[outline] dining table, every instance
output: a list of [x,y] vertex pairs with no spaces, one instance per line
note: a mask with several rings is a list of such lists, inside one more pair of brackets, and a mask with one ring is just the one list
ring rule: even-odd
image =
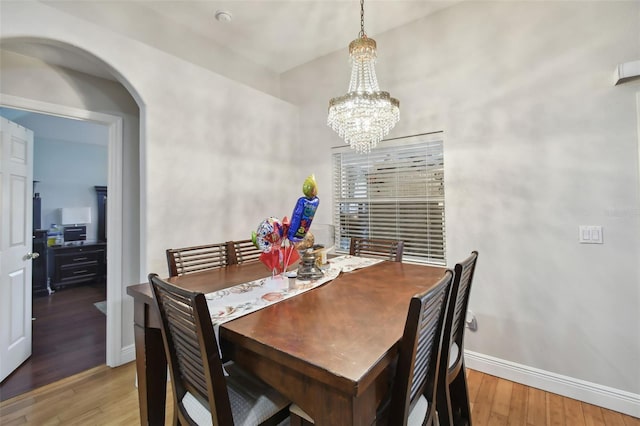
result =
[[[446,271],[443,267],[387,261],[348,272],[341,272],[332,280],[312,289],[221,324],[218,330],[220,346],[223,356],[264,381],[300,407],[319,425],[371,425],[376,421],[376,410],[389,394],[398,352],[398,343],[402,336],[411,297],[434,286]],[[150,285],[142,283],[127,287],[127,293],[134,298],[134,329],[140,415],[141,425],[164,425],[167,390],[167,365],[158,315],[154,307]],[[269,272],[261,262],[251,262],[165,279],[170,283],[191,290],[208,294],[267,276]]]

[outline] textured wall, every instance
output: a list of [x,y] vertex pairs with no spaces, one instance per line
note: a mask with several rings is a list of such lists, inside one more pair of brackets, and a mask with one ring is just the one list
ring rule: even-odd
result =
[[[478,319],[478,333],[467,333],[467,348],[487,355],[630,392],[640,393],[640,286],[640,216],[636,95],[639,82],[613,87],[612,74],[617,64],[639,59],[639,2],[473,2],[457,5],[396,30],[374,37],[378,43],[377,73],[381,88],[401,100],[401,121],[391,136],[444,130],[447,225],[447,259],[450,266],[476,249],[480,252],[477,276],[470,304]],[[314,163],[321,182],[330,182],[329,148],[343,143],[325,124],[327,100],[347,91],[349,74],[346,49],[283,74],[281,86],[286,99],[301,106],[301,141],[311,153],[306,162]],[[579,245],[578,225],[603,225],[604,245]]]
[[[133,300],[125,294],[124,288],[131,283],[139,282],[142,268],[140,254],[140,205],[139,128],[138,107],[127,91],[118,83],[59,68],[49,66],[38,60],[4,51],[0,51],[1,56],[0,81],[0,93],[63,106],[119,116],[123,118],[123,184],[122,259],[126,259],[122,264],[122,347],[133,343],[133,330],[131,326],[133,315]],[[49,226],[51,222],[43,221],[43,226]],[[95,191],[91,185],[94,201],[96,198]],[[37,189],[44,189],[45,182]],[[61,133],[56,133],[58,140]],[[95,183],[87,183],[85,187]]]
[[[166,260],[164,252],[167,248],[210,242],[248,238],[263,218],[270,215],[282,216],[290,214],[306,173],[298,171],[296,163],[297,111],[293,105],[231,80],[142,43],[131,40],[37,2],[9,2],[2,5],[1,37],[6,39],[29,38],[43,39],[95,55],[107,65],[140,105],[139,185],[136,180],[133,189],[139,189],[140,229],[134,235],[142,241],[133,258],[125,258],[125,264],[139,259],[139,276],[122,283],[123,287],[144,280],[149,272],[166,273]],[[3,64],[2,93],[71,105],[86,106],[88,110],[102,111],[91,107],[92,97],[101,95],[99,89],[78,79],[66,79],[59,69]],[[124,296],[123,327],[123,347],[132,343],[130,299]],[[124,215],[138,215],[137,206],[129,211],[125,203]],[[136,165],[127,163],[125,173],[136,170]]]
[[[636,82],[613,87],[610,78],[616,64],[638,59],[638,2],[473,2],[456,6],[376,38],[379,48],[378,75],[382,88],[401,100],[401,120],[392,137],[443,129],[445,142],[448,260],[451,265],[475,248],[481,252],[471,306],[478,318],[479,332],[467,336],[467,348],[484,354],[630,392],[640,393],[640,332],[639,287],[640,232]],[[342,143],[326,125],[327,99],[345,93],[349,76],[346,49],[282,75],[281,86],[288,104],[141,44],[54,11],[38,3],[4,2],[1,35],[55,38],[96,54],[118,72],[125,87],[137,92],[141,109],[141,273],[166,270],[163,252],[167,247],[245,237],[264,216],[290,214],[304,176],[315,171],[323,201],[315,221],[330,223],[330,147]],[[580,225],[603,225],[604,245],[578,245],[578,229]]]
[[[12,17],[3,21],[3,37],[40,36],[68,43],[88,52],[93,52],[116,71],[120,81],[134,93],[141,106],[141,171],[142,227],[142,278],[150,271],[163,273],[166,269],[165,248],[208,241],[222,241],[228,238],[247,238],[265,214],[283,215],[292,208],[304,176],[298,176],[294,161],[295,152],[291,150],[297,131],[297,112],[294,106],[146,45],[103,30],[96,26],[40,4],[26,3],[10,3],[3,6],[3,15]],[[40,26],[37,22],[48,22],[47,26]]]

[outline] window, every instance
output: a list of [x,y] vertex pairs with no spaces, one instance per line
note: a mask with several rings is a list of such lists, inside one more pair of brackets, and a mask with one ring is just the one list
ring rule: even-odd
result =
[[347,147],[336,149],[333,154],[334,216],[336,250],[342,252],[348,251],[351,237],[393,239],[404,240],[404,261],[445,265],[445,210],[443,148],[442,132],[384,141],[369,154],[359,154]]

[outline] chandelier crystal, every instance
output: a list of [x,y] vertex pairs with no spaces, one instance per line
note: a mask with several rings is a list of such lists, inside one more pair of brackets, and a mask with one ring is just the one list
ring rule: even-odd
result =
[[352,65],[352,70],[348,93],[342,96],[330,99],[327,124],[348,144],[359,153],[367,153],[373,148],[386,136],[399,120],[399,101],[385,91],[380,91],[374,66],[377,55],[376,41],[367,37],[364,31],[364,11],[363,6],[364,0],[361,0],[361,30],[358,38],[352,41],[349,46],[349,52]]

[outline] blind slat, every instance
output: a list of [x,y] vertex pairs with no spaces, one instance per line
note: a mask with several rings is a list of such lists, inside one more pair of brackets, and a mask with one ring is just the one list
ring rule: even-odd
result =
[[394,239],[405,241],[404,258],[413,261],[445,265],[445,230],[444,161],[442,140],[429,140],[421,135],[387,147],[380,146],[367,155],[346,151],[333,153],[334,209],[334,222],[336,226],[336,241],[338,248],[346,251],[351,237]]

